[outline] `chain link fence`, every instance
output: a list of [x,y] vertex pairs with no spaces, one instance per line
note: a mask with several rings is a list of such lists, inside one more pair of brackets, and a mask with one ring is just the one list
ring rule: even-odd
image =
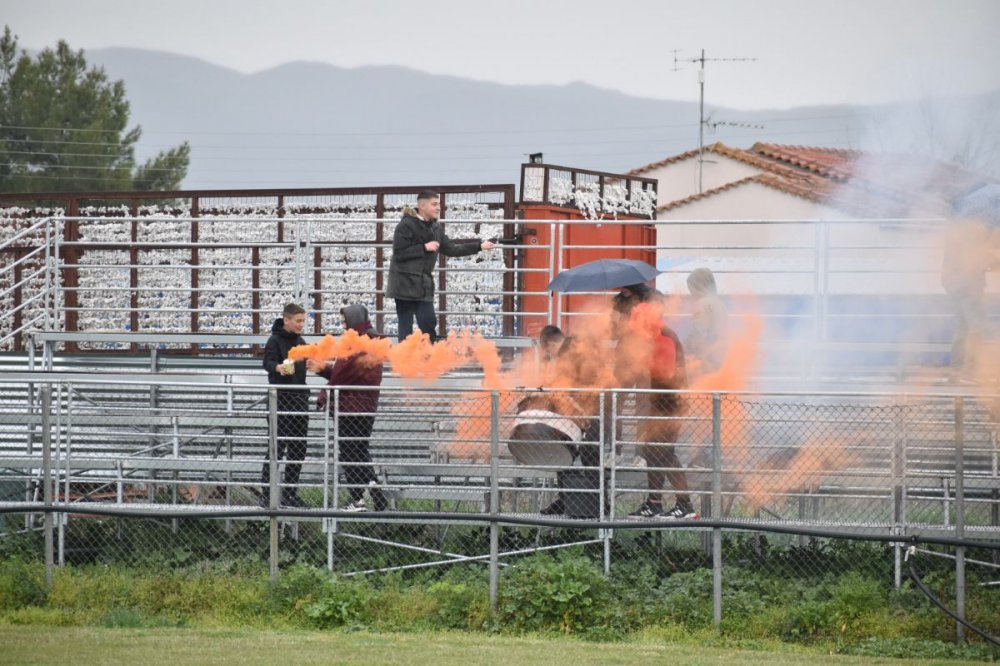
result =
[[[1000,527],[1000,455],[992,398],[955,395],[677,394],[621,390],[594,392],[384,386],[374,411],[352,410],[335,387],[324,400],[316,387],[286,390],[205,376],[198,381],[87,379],[0,379],[0,549],[59,566],[84,563],[182,565],[225,559],[276,571],[297,562],[349,575],[463,564],[492,570],[494,594],[521,555],[567,548],[586,554],[613,576],[647,570],[656,580],[680,572],[718,572],[720,588],[741,569],[812,580],[850,570],[900,585],[907,543],[916,537],[926,552],[954,557],[958,545],[983,581],[995,573]],[[689,504],[687,515],[630,515],[661,497],[663,510]],[[939,572],[955,565],[934,556],[923,565]]]

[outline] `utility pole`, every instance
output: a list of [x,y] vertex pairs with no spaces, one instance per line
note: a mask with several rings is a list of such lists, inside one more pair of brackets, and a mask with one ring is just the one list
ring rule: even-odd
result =
[[[756,61],[758,58],[706,58],[705,50],[701,49],[700,57],[687,59],[686,62],[699,63],[698,81],[700,90],[699,113],[698,171],[698,194],[703,193],[703,164],[704,142],[704,129],[709,123],[705,116],[704,109],[705,74],[705,62],[747,62]],[[675,72],[678,68],[676,64],[680,61],[677,57],[677,50],[674,50]],[[729,123],[713,123],[714,126]]]
[[698,79],[700,92],[699,111],[699,142],[698,165],[698,192],[700,195],[703,191],[703,163],[705,118],[704,111],[705,68],[705,50],[701,49],[700,66],[698,74]]

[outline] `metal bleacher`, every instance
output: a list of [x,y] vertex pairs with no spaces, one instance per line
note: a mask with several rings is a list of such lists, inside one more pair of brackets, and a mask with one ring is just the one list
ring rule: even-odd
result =
[[[51,419],[58,477],[70,501],[106,500],[125,504],[254,506],[268,444],[266,380],[256,358],[233,356],[195,358],[153,351],[162,338],[133,336],[149,349],[146,353],[56,354],[53,346],[67,334],[42,334],[42,342],[54,345],[28,368],[28,357],[0,359],[5,372],[0,387],[0,478],[15,494],[0,501],[22,498],[38,486],[41,419],[38,382],[51,380],[61,405]],[[751,394],[734,397],[743,404],[749,442],[738,465],[721,473],[722,517],[751,517],[782,522],[832,523],[884,530],[901,522],[948,531],[953,520],[959,459],[965,501],[981,509],[977,529],[997,531],[1000,478],[996,424],[985,400],[966,399],[963,404],[962,456],[956,453],[956,399],[964,393],[957,390],[924,396],[894,395]],[[387,375],[371,440],[372,459],[391,499],[398,503],[467,502],[465,510],[485,512],[493,469],[486,459],[457,455],[442,445],[454,440],[457,406],[471,404],[482,375],[471,372],[447,375],[433,387],[411,387],[397,376]],[[817,470],[782,485],[779,497],[756,509],[739,508],[758,482],[768,486],[808,442],[811,433],[844,443],[836,475]],[[702,500],[702,515],[711,513],[712,477],[711,445],[705,438],[688,433],[680,444],[693,494]],[[508,512],[536,511],[542,491],[553,483],[555,470],[519,468],[505,455],[498,466],[504,488],[515,493],[527,487],[529,502],[508,501]],[[325,489],[331,482],[330,426],[320,414],[310,419],[309,448],[301,479],[307,488]],[[618,499],[627,507],[644,488],[644,470],[631,460],[636,424],[626,414],[623,436],[625,453],[616,476]],[[710,426],[689,416],[685,433]],[[324,507],[337,505],[324,491]],[[309,384],[314,391],[323,385],[318,378]]]

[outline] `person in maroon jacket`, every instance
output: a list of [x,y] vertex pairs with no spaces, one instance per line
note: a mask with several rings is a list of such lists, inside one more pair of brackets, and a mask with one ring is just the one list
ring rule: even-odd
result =
[[[345,482],[349,487],[350,503],[342,508],[346,511],[365,511],[369,508],[363,496],[368,489],[372,508],[377,511],[385,510],[387,503],[371,464],[369,441],[373,428],[379,397],[379,390],[354,390],[341,388],[339,392],[337,421],[336,425],[339,443],[339,460],[343,465]],[[380,387],[383,379],[383,364],[362,352],[330,363],[323,363],[312,360],[307,361],[308,369],[326,378],[329,386]],[[363,305],[355,304],[341,309],[345,328],[354,330],[369,337],[380,337],[373,329],[367,309]],[[330,390],[323,390],[317,404],[319,410],[326,410]]]

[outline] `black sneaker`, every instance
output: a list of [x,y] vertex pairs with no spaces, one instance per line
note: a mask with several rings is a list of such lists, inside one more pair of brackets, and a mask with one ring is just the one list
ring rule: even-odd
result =
[[380,487],[377,481],[371,480],[368,485],[368,490],[369,498],[371,501],[373,510],[377,512],[387,511],[388,507],[388,501],[384,493]]
[[664,513],[661,513],[660,518],[672,520],[695,520],[699,518],[692,505],[688,503],[677,502],[672,509]]
[[282,495],[281,505],[284,507],[293,508],[306,508],[307,504],[295,493],[290,493]]
[[562,498],[558,498],[547,506],[541,509],[539,513],[542,515],[560,515],[565,513],[565,507]]
[[634,511],[628,514],[629,517],[638,518],[656,518],[664,515],[662,504],[646,501]]

